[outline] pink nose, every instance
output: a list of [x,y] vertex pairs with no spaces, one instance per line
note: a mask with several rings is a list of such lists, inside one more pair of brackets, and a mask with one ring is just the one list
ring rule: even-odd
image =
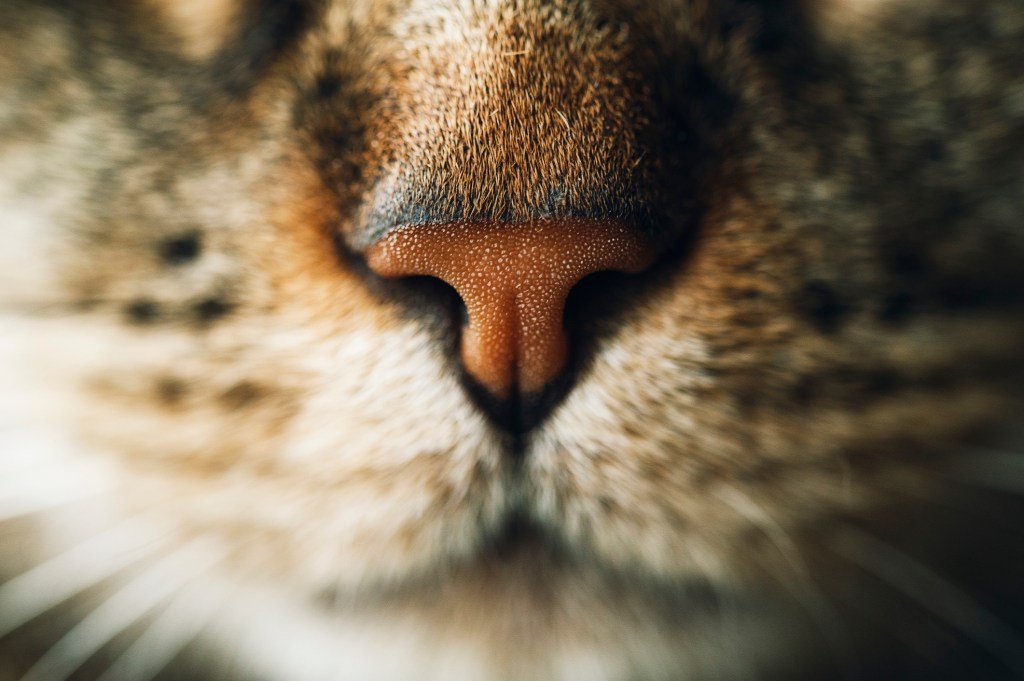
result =
[[523,223],[459,222],[401,227],[391,231],[364,251],[370,268],[383,277],[426,275],[441,278],[458,292],[466,307],[469,322],[461,337],[461,358],[467,372],[494,396],[505,399],[517,391],[526,395],[540,390],[564,369],[570,349],[562,319],[566,299],[573,286],[590,273],[607,270],[638,272],[652,263],[655,252],[639,232],[618,221],[590,219],[547,219]]

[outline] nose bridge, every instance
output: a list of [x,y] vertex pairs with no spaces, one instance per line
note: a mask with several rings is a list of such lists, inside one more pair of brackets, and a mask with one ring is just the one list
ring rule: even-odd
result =
[[[493,220],[508,224],[553,217],[607,217],[643,222],[648,219],[651,160],[646,137],[652,102],[633,66],[633,56],[622,32],[597,27],[588,2],[581,0],[523,0],[531,12],[515,11],[516,2],[484,2],[443,30],[418,17],[396,31],[409,36],[375,117],[369,121],[370,157],[380,161],[367,172],[368,191],[346,238],[358,249],[397,225]],[[566,65],[556,76],[549,71],[552,63]]]
[[371,269],[385,277],[424,275],[438,277],[453,286],[465,303],[468,321],[460,342],[460,355],[467,372],[490,393],[503,400],[517,393],[536,393],[563,371],[567,361],[569,344],[562,321],[565,302],[571,288],[586,275],[603,270],[636,272],[650,265],[654,253],[643,234],[619,221],[596,219],[552,219],[510,224],[463,221],[454,223],[410,226],[393,230],[364,252]]

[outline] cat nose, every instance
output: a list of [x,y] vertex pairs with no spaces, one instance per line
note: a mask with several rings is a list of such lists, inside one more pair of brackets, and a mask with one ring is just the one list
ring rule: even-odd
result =
[[600,271],[640,272],[652,263],[656,253],[642,233],[621,221],[596,219],[541,219],[517,224],[471,221],[398,227],[390,231],[363,251],[370,269],[385,277],[424,275],[440,278],[455,289],[463,301],[469,318],[460,340],[460,356],[467,373],[493,396],[500,399],[537,393],[565,369],[570,347],[563,323],[563,311],[571,288],[587,275]]

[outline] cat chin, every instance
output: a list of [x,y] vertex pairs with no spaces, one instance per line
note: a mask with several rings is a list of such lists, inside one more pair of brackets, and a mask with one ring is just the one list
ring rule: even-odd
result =
[[[476,681],[534,679],[666,679],[693,678],[746,679],[770,658],[792,648],[806,635],[793,624],[788,608],[707,582],[658,583],[638,574],[613,572],[569,554],[534,529],[520,524],[478,556],[393,589],[346,594],[339,591],[300,607],[276,586],[243,588],[231,583],[233,606],[221,610],[206,642],[229,651],[263,679],[298,681],[321,678],[403,680],[414,678]],[[730,615],[722,616],[727,601]]]

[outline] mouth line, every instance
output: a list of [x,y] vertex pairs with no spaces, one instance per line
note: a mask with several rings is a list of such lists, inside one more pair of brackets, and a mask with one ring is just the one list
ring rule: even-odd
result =
[[457,558],[442,559],[432,569],[379,588],[348,590],[335,588],[325,589],[315,594],[312,603],[321,613],[341,613],[380,612],[381,608],[398,613],[428,612],[437,607],[449,612],[453,602],[470,596],[477,603],[482,598],[507,605],[509,597],[522,598],[526,593],[538,597],[533,607],[546,608],[560,600],[558,596],[566,585],[586,586],[597,609],[615,608],[621,603],[645,604],[655,616],[668,622],[676,622],[713,612],[720,607],[724,585],[707,576],[690,575],[684,578],[668,579],[644,571],[617,566],[583,547],[575,548],[555,531],[547,529],[520,510],[513,510],[496,531],[487,534],[473,550]]
[[527,550],[532,551],[542,550],[555,557],[567,560],[571,558],[571,553],[563,541],[552,532],[544,528],[530,517],[527,511],[522,506],[509,511],[497,530],[491,533],[482,542],[474,554],[477,560],[483,557],[496,560],[508,559]]

